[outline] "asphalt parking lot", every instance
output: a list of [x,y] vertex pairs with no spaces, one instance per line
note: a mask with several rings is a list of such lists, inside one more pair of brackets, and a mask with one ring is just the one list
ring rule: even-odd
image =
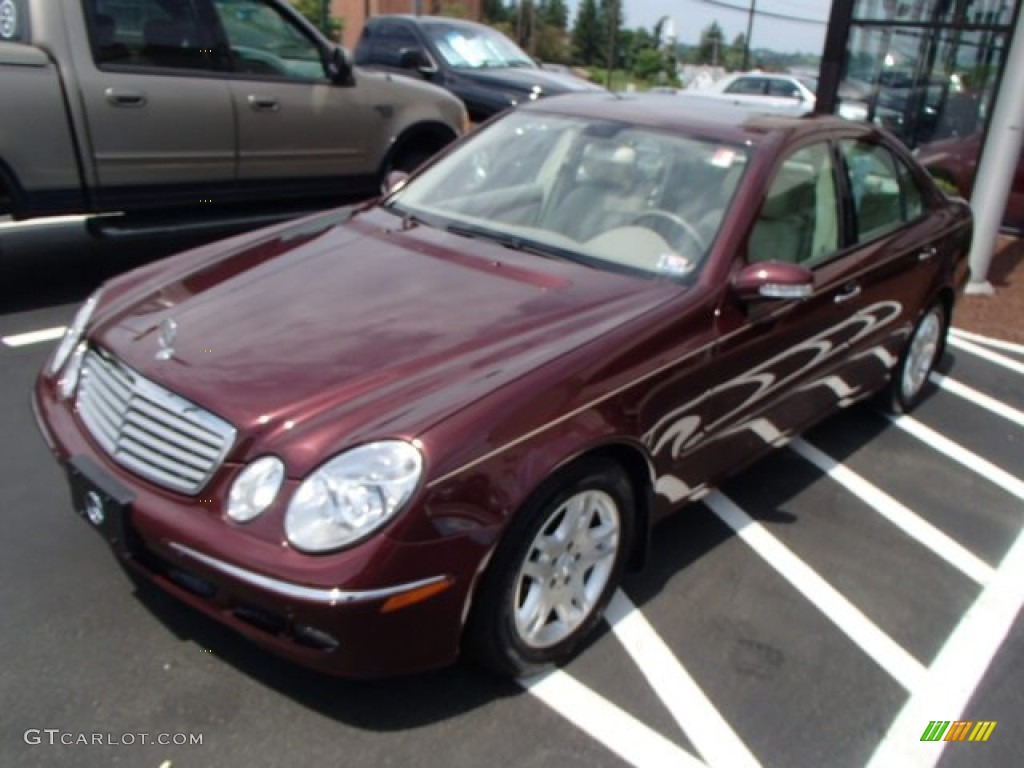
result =
[[[1010,766],[1024,755],[1024,514],[1024,348],[955,333],[928,400],[911,416],[893,421],[869,406],[855,405],[657,528],[650,567],[626,581],[597,640],[569,668],[519,683],[497,681],[465,665],[408,679],[356,684],[325,678],[278,660],[122,572],[100,539],[72,513],[62,474],[38,436],[28,404],[30,384],[55,343],[55,334],[102,276],[165,254],[180,243],[93,249],[70,227],[8,238],[0,292],[0,505],[6,530],[0,540],[0,654],[0,766],[284,766],[288,765],[401,766],[768,766]],[[920,740],[932,721],[996,722],[986,742]]]

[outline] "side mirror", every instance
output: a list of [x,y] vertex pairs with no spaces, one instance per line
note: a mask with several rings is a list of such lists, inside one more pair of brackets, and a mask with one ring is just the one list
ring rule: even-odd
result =
[[342,46],[336,46],[331,49],[328,62],[328,74],[331,81],[337,85],[350,86],[355,84],[353,73],[353,65],[351,57],[348,51]]
[[768,300],[800,300],[810,297],[814,291],[814,279],[812,271],[805,266],[786,262],[766,261],[747,265],[736,276],[733,281],[733,290],[743,302],[752,302]]
[[423,75],[427,75],[433,73],[435,69],[430,62],[426,54],[421,48],[415,47],[400,49],[398,65],[402,69],[413,70]]

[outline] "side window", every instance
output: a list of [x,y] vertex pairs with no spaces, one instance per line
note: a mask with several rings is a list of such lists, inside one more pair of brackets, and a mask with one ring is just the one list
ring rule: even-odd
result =
[[864,242],[894,230],[919,217],[923,212],[922,194],[908,168],[888,149],[881,145],[865,141],[843,140],[841,146],[854,207],[858,242]]
[[726,93],[750,95],[763,95],[765,91],[765,84],[763,78],[749,77],[744,77],[736,80],[725,89]]
[[158,0],[82,0],[95,62],[101,68],[108,66],[128,66],[136,68],[179,69],[216,69],[213,32],[199,18],[194,0],[182,0],[176,3],[162,3]]
[[839,249],[839,209],[835,175],[831,152],[827,143],[819,143],[798,150],[785,160],[771,183],[748,242],[748,261],[787,261],[812,267],[827,260]]
[[785,80],[773,79],[768,81],[768,93],[770,96],[790,98],[801,98],[801,93],[795,84]]
[[306,80],[322,80],[327,77],[320,47],[290,20],[262,0],[214,0],[214,6],[229,43],[231,52],[231,67],[234,72],[287,79]]
[[389,23],[381,25],[373,43],[373,52],[372,59],[374,63],[396,68],[400,66],[401,52],[405,49],[422,47],[413,32],[402,23]]
[[0,42],[21,42],[27,40],[27,12],[21,0],[0,0]]

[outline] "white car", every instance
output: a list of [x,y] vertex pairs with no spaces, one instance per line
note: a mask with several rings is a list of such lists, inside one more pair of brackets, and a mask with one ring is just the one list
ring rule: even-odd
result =
[[[688,91],[682,94],[727,100],[735,104],[754,107],[775,113],[798,115],[808,114],[814,111],[816,101],[817,79],[810,77],[756,72],[729,75],[715,82],[708,88],[697,91]],[[845,100],[841,98],[838,111],[840,117],[855,121],[867,120],[867,108],[862,102]]]

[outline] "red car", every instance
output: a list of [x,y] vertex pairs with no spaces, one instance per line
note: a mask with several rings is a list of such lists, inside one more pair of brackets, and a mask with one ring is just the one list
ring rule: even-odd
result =
[[590,94],[546,99],[510,112],[471,135],[380,201],[326,213],[201,248],[113,279],[84,304],[37,382],[33,401],[43,433],[69,477],[75,507],[130,566],[182,600],[285,657],[343,676],[373,677],[445,665],[465,650],[497,671],[518,676],[568,659],[594,627],[626,567],[642,563],[656,521],[838,408],[883,390],[896,410],[913,406],[940,354],[956,297],[966,280],[972,217],[966,205],[946,198],[902,146],[877,130],[836,119],[755,116],[727,105],[688,107],[666,98]]

